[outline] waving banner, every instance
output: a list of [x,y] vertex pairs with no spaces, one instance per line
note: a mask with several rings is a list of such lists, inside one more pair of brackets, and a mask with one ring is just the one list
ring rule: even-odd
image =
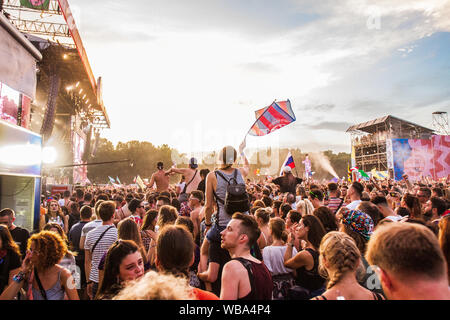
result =
[[266,135],[283,127],[297,120],[292,110],[291,105],[289,100],[286,101],[276,102],[265,108],[259,110],[255,112],[257,120],[249,130],[248,134],[255,136],[262,136]]

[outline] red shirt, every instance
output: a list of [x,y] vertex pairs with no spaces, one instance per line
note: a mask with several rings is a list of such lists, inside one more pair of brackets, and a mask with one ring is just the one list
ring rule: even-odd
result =
[[196,288],[193,288],[193,292],[196,299],[197,300],[220,300],[214,293]]

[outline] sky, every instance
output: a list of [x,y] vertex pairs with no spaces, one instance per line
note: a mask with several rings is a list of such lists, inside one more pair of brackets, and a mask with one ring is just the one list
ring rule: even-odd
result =
[[185,153],[217,150],[226,145],[238,146],[255,120],[254,111],[270,105],[274,100],[290,100],[297,118],[296,122],[264,137],[247,137],[248,148],[283,147],[297,148],[307,152],[326,150],[351,153],[350,136],[346,131],[349,126],[384,116],[389,114],[431,128],[433,111],[450,111],[450,0],[380,0],[376,1],[336,0],[317,1],[313,0],[189,0],[134,0],[128,1],[106,0],[70,0],[71,6],[95,76],[103,76],[103,98],[112,128],[103,131],[101,135],[114,143],[133,140],[148,141],[156,145],[166,144]]

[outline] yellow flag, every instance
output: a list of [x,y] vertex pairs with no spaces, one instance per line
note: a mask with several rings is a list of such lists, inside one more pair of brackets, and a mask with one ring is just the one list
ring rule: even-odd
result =
[[138,174],[136,181],[136,182],[142,190],[145,190],[145,185],[143,181]]

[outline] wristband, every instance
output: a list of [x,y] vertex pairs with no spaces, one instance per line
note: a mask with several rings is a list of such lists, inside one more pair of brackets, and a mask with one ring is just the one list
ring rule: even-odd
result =
[[12,280],[18,283],[22,282],[26,277],[26,274],[22,271],[19,272],[19,273],[14,276],[13,276]]

